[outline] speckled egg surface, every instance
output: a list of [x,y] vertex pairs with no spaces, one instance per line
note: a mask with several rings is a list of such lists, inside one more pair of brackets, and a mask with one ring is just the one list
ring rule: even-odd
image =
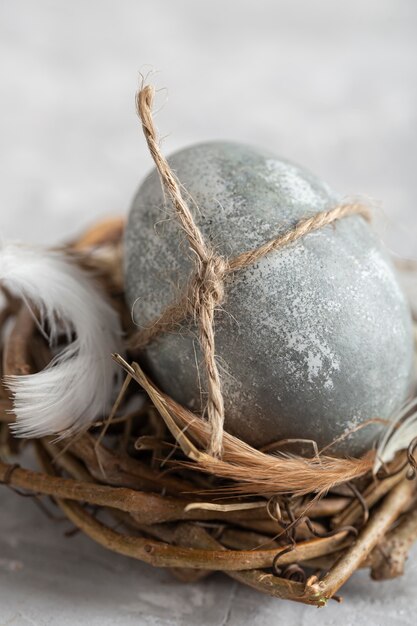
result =
[[[390,418],[408,397],[413,365],[413,342],[409,308],[387,256],[363,217],[352,215],[312,233],[287,248],[271,253],[249,268],[238,272],[227,284],[225,300],[215,322],[216,347],[223,383],[227,430],[257,447],[282,439],[312,439],[321,448],[372,417]],[[168,161],[181,182],[200,230],[220,254],[234,256],[292,228],[299,219],[335,206],[341,200],[328,186],[304,169],[261,150],[239,144],[219,142],[192,146],[173,155]],[[155,170],[145,179],[134,200],[126,231],[125,248],[125,274],[127,299],[137,325],[145,328],[182,292],[193,267],[188,245],[176,221],[169,201],[165,199]],[[156,383],[176,400],[197,411],[206,403],[205,382],[195,327],[186,324],[176,333],[163,334],[146,349],[147,364]],[[332,449],[337,454],[360,454],[371,446],[380,427],[372,424],[351,434]]]

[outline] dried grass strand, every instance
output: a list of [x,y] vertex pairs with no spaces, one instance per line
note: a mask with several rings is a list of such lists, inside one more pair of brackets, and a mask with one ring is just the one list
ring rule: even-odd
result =
[[192,462],[183,464],[208,474],[232,480],[235,484],[222,488],[232,493],[243,495],[257,495],[284,494],[305,495],[309,493],[323,494],[335,486],[360,477],[368,473],[372,469],[373,452],[359,459],[324,456],[314,457],[309,459],[296,456],[265,454],[226,432],[223,437],[223,457],[219,459],[199,449],[199,445],[204,448],[208,443],[210,435],[210,425],[197,417],[187,409],[159,390],[143,371],[137,363],[130,365],[119,355],[114,355],[116,360],[147,393],[185,454]]

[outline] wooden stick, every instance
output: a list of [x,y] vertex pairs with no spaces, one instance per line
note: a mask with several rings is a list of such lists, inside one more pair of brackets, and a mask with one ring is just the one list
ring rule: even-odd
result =
[[26,305],[22,305],[16,318],[13,328],[9,335],[5,340],[3,358],[3,375],[19,375],[30,374],[32,371],[32,365],[29,346],[31,337],[35,327],[35,322],[31,313],[28,309]]
[[[263,518],[264,511],[259,509],[219,512],[213,511],[208,514],[195,511],[195,515],[187,515],[187,508],[188,500],[178,500],[170,499],[166,500],[167,496],[162,497],[154,494],[160,501],[159,511],[164,510],[164,502],[169,502],[172,508],[173,503],[177,501],[177,506],[172,510],[167,510],[167,519],[155,518],[155,524],[157,519],[161,522],[166,521],[193,519],[204,521],[216,520],[231,523],[251,530],[269,534],[273,536],[282,533],[283,527],[268,517]],[[56,450],[49,440],[45,438],[41,443],[55,464],[69,473],[71,477],[82,481],[95,482],[93,478],[68,451],[56,455]],[[297,540],[311,538],[311,532],[306,526],[302,525],[297,528],[296,536]],[[132,518],[137,524],[142,525],[146,522],[143,517],[143,512],[137,515],[131,511]],[[317,531],[323,534],[325,530],[316,522],[312,522]],[[152,504],[156,501],[151,498],[149,514],[152,520]]]
[[[141,492],[126,488],[118,488],[58,477],[11,466],[0,461],[0,480],[14,487],[27,489],[35,493],[73,500],[116,509],[130,513],[137,522],[143,524],[150,524],[178,520],[206,520],[235,518],[239,519],[240,511],[224,512],[220,514],[215,511],[193,511],[185,512],[185,501],[165,496]],[[340,547],[341,539],[346,537],[346,533],[342,532],[334,537],[303,542],[300,546],[302,551],[307,550],[309,559],[322,554],[323,546],[327,546],[331,551]],[[260,559],[269,562],[273,557],[274,550],[267,551],[265,555]],[[296,549],[294,556],[298,554]]]
[[[305,597],[303,584],[295,582],[266,573],[258,569],[253,570],[237,571],[225,571],[227,575],[240,583],[253,588],[264,594],[283,599],[288,599],[308,604],[317,605],[314,597]],[[175,533],[175,541],[182,545],[187,545],[197,548],[203,548],[211,550],[225,550],[225,548],[202,528],[188,523],[183,523],[177,526]],[[280,561],[284,565],[284,555]]]
[[111,217],[98,222],[91,227],[85,230],[83,234],[70,244],[71,249],[75,251],[84,252],[86,249],[98,247],[105,245],[115,244],[119,243],[123,235],[125,224],[125,218],[119,217]]
[[372,552],[372,560],[371,575],[374,580],[384,580],[394,578],[403,575],[406,560],[407,560],[409,551],[412,545],[417,539],[417,505],[412,510],[405,514],[397,526],[388,534],[377,548]]
[[[70,444],[69,448],[71,452],[85,463],[97,481],[115,485],[126,485],[148,491],[148,490],[165,491],[172,494],[195,491],[195,487],[192,483],[177,477],[161,473],[138,460],[125,456],[121,457],[102,445],[96,450],[95,440],[91,435],[86,434]],[[97,451],[100,456],[101,464],[105,469],[104,476],[97,455]]]
[[114,487],[95,483],[63,478],[20,468],[16,468],[0,461],[0,480],[14,487],[26,489],[35,493],[84,502],[95,505],[108,507],[131,513],[138,522],[145,524],[166,522],[182,519],[189,520],[198,519],[207,520],[231,518],[239,518],[240,512],[219,513],[215,511],[185,511],[186,505],[189,501],[121,487]]
[[307,513],[310,518],[325,517],[332,517],[343,512],[352,503],[352,499],[348,497],[324,497],[314,502],[301,504],[296,507],[294,512],[295,516],[303,513],[307,508]]
[[[122,535],[114,531],[95,519],[78,504],[59,500],[59,504],[69,519],[87,535],[105,547],[121,554],[142,560],[150,564],[160,567],[188,567],[198,569],[206,569],[228,571],[232,571],[270,567],[276,555],[276,549],[251,551],[223,551],[215,550],[187,549],[170,545],[145,538]],[[298,544],[292,551],[284,554],[280,560],[281,565],[287,565],[308,558],[314,558],[330,551],[332,547],[336,548],[338,543],[346,534],[341,532],[335,542],[329,540],[335,538],[319,539]]]
[[415,486],[412,481],[402,480],[387,496],[381,505],[373,514],[355,542],[325,576],[322,581],[313,583],[306,591],[307,594],[312,594],[324,603],[335,594],[338,590],[367,557],[402,511],[408,507],[415,491]]
[[70,475],[70,477],[80,481],[90,482],[95,484],[95,480],[79,460],[67,451],[57,454],[57,448],[46,438],[34,441],[37,453],[41,446],[48,454],[52,463],[56,466],[62,469]]
[[[162,567],[186,567],[208,569],[234,570],[270,567],[276,554],[276,549],[252,551],[229,552],[187,551],[141,538],[123,536],[108,528],[93,518],[80,505],[63,499],[82,501],[130,512],[136,511],[135,516],[140,516],[144,523],[158,521],[156,515],[150,516],[149,509],[151,494],[143,494],[128,489],[108,487],[52,476],[18,468],[0,462],[0,480],[15,487],[27,489],[39,494],[54,496],[72,522],[89,536],[108,548]],[[281,563],[286,564],[301,560],[314,558],[338,549],[346,536],[345,531],[335,536],[323,539],[316,539],[298,544],[290,553],[283,555]],[[168,519],[165,509],[169,509],[169,499],[153,496],[158,499],[157,504],[163,506],[164,510],[159,512],[162,518]]]
[[[404,480],[409,470],[409,466],[406,466],[403,470],[397,473],[392,476],[379,481],[376,479],[366,488],[362,495],[364,500],[369,508],[373,506],[378,502],[398,484]],[[362,507],[356,498],[348,507],[339,514],[335,515],[332,520],[332,526],[336,528],[342,525],[350,525],[355,523],[362,513]]]

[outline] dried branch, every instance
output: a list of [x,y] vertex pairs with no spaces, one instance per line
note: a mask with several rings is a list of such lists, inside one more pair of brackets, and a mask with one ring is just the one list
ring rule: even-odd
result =
[[374,580],[384,580],[394,578],[403,575],[406,560],[407,560],[409,551],[412,545],[417,539],[417,508],[415,505],[414,508],[403,516],[398,524],[381,542],[374,550],[372,554],[372,560],[371,575]]
[[412,481],[403,480],[389,493],[381,505],[372,515],[355,542],[328,572],[321,581],[313,583],[308,592],[317,597],[317,593],[324,602],[333,596],[368,556],[373,549],[380,541],[391,525],[404,510],[408,507],[416,488]]

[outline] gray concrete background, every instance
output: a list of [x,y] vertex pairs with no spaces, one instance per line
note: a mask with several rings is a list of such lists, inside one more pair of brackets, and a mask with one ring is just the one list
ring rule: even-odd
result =
[[[341,193],[361,193],[375,201],[380,231],[394,253],[416,258],[417,134],[417,4],[412,0],[351,0],[347,2],[296,0],[131,1],[81,0],[0,0],[0,236],[49,243],[68,237],[97,217],[125,212],[139,182],[151,164],[135,117],[134,100],[139,70],[158,69],[155,81],[168,92],[161,92],[158,119],[166,153],[195,141],[217,138],[232,139],[261,145],[310,168]],[[33,504],[3,489],[0,494],[0,625],[106,625],[121,624],[235,626],[277,624],[414,624],[417,607],[417,554],[409,561],[406,578],[387,583],[374,584],[362,572],[344,587],[345,602],[320,611],[260,596],[217,575],[201,584],[183,587],[166,573],[109,553],[82,537],[64,538],[64,526],[47,521]]]

